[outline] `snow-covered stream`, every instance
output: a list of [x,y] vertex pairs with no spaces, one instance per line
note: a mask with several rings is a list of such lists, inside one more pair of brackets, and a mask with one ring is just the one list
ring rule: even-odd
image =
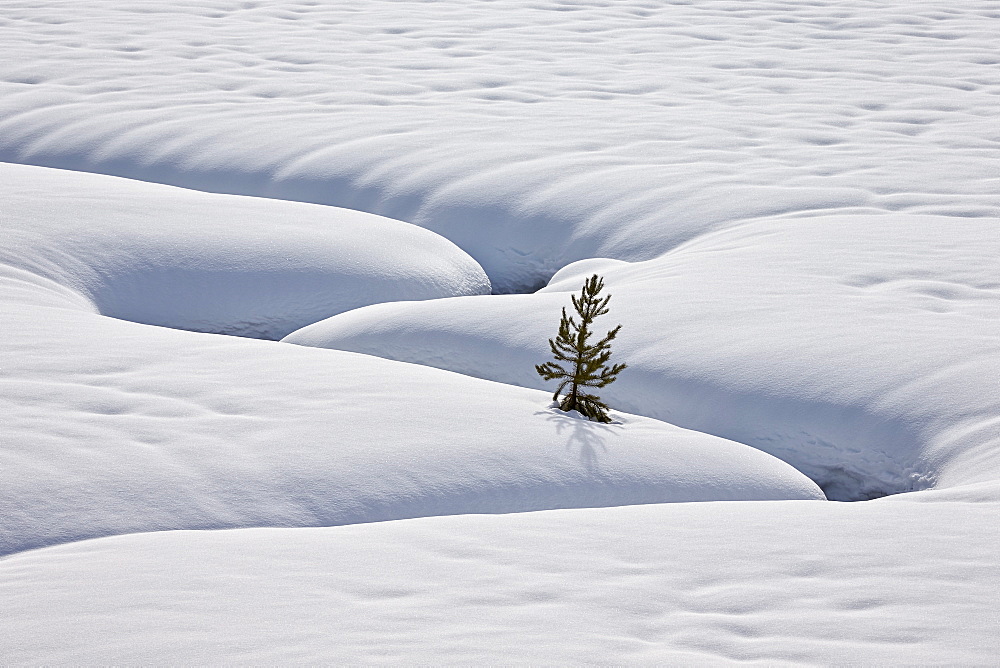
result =
[[[992,664],[1000,653],[1000,237],[1000,7],[987,0],[964,3],[581,0],[412,1],[18,0],[0,4],[0,565],[0,659],[5,663],[627,663]],[[561,308],[592,272],[604,275],[613,310],[599,325],[623,324],[614,355],[630,367],[602,393],[615,410],[616,424],[599,426],[555,411],[533,365],[546,359]]]

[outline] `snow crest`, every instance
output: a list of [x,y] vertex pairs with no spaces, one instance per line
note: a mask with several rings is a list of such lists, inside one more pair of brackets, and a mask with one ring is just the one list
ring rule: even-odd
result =
[[131,321],[195,331],[274,339],[323,318],[365,305],[394,300],[415,300],[490,293],[490,283],[478,264],[448,240],[416,226],[362,212],[256,198],[209,194],[103,176],[1,164],[5,218],[0,263],[80,294],[101,314]]

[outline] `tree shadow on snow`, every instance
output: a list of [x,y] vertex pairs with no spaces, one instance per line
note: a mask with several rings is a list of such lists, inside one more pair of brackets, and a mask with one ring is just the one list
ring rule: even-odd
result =
[[603,435],[612,433],[615,428],[622,428],[620,424],[612,423],[608,424],[591,421],[575,411],[565,412],[558,409],[554,402],[546,411],[537,411],[534,415],[546,415],[546,421],[555,423],[557,434],[561,435],[566,432],[570,433],[565,447],[570,451],[579,448],[579,457],[581,464],[588,473],[601,474],[598,452],[607,452],[607,446]]

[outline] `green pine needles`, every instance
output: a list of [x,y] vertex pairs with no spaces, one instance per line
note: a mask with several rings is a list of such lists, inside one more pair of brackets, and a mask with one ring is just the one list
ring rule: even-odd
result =
[[[607,423],[611,421],[607,413],[608,407],[597,395],[583,392],[586,387],[601,388],[613,383],[626,364],[607,365],[611,355],[610,344],[621,328],[620,324],[606,334],[604,338],[593,344],[588,342],[592,334],[590,327],[594,319],[609,312],[610,295],[602,298],[598,296],[603,288],[603,279],[596,274],[585,282],[579,297],[572,295],[572,303],[580,319],[579,323],[563,309],[557,337],[548,341],[556,361],[537,365],[536,370],[546,381],[557,379],[562,380],[553,397],[557,402],[561,393],[568,388],[559,406],[562,411],[575,410],[592,421]],[[566,362],[565,367],[559,362]]]

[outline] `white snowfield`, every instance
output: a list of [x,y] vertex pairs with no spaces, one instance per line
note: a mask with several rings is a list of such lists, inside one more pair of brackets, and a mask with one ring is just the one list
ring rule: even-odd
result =
[[[2,664],[523,663],[995,664],[1000,652],[1000,54],[1000,8],[992,1],[589,1],[165,0],[14,0],[0,4],[0,586]],[[558,412],[535,372],[569,297],[591,273],[604,274],[613,310],[597,327],[623,324],[613,359],[630,365],[603,393],[616,421],[603,426]]]
[[513,515],[440,517],[330,528],[155,533],[103,538],[9,557],[0,571],[0,610],[4,612],[5,657],[13,663],[105,663],[110,656],[123,663],[205,664],[224,656],[233,663],[484,664],[491,658],[517,664],[834,664],[995,664],[995,533],[968,531],[995,521],[995,505],[882,502],[870,503],[756,502],[656,505],[551,511]]
[[771,2],[610,0],[383,1],[377,0],[143,0],[5,2],[0,15],[0,160],[106,173],[200,189],[308,201],[363,210],[425,226],[454,241],[483,265],[499,292],[540,285],[561,266],[588,257],[650,260],[683,241],[736,220],[801,211],[887,210],[963,216],[995,216],[1000,203],[997,185],[998,9],[992,0],[928,0]]

